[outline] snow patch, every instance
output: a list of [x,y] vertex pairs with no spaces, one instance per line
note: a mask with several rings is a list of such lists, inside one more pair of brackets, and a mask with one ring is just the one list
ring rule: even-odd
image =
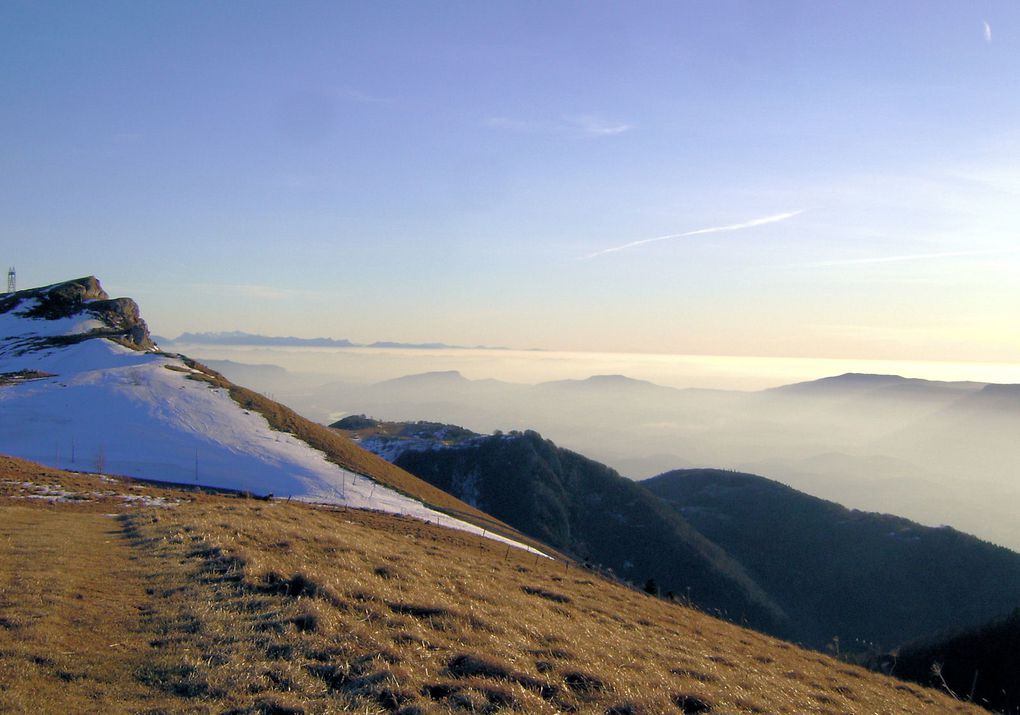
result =
[[53,485],[38,484],[30,482],[17,482],[3,479],[0,483],[10,486],[18,487],[20,491],[25,493],[11,495],[7,498],[22,499],[33,499],[47,501],[51,503],[73,503],[90,502],[105,498],[119,500],[130,506],[145,507],[170,508],[183,502],[183,500],[158,496],[142,495],[127,495],[112,491],[72,491]]
[[389,462],[394,462],[406,452],[422,452],[436,450],[442,448],[443,444],[432,440],[412,437],[408,438],[403,437],[399,438],[380,436],[371,436],[359,440],[359,446],[374,453]]

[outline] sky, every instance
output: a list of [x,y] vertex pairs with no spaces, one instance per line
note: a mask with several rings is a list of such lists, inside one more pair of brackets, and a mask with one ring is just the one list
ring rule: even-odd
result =
[[154,333],[241,330],[263,334],[589,351],[966,361],[1020,363],[1020,2],[686,0],[674,2],[29,2],[4,0],[0,13],[0,264],[17,266],[19,288],[96,274],[111,294],[135,297]]

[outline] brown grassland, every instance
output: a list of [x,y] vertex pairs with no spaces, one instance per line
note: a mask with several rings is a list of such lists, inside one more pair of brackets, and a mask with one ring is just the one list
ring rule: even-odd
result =
[[0,712],[293,713],[701,713],[980,713],[985,711],[930,690],[883,677],[603,579],[568,562],[539,558],[488,540],[391,515],[161,488],[135,482],[60,472],[0,456]]

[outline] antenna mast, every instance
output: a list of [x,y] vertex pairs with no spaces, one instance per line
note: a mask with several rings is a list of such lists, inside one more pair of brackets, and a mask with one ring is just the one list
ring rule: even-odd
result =
[[16,288],[16,276],[15,269],[13,266],[9,268],[7,276],[7,292],[11,293],[15,292]]

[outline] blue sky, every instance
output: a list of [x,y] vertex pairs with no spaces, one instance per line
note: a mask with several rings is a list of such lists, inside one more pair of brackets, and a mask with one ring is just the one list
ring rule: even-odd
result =
[[539,2],[244,2],[48,3],[7,1],[0,8],[0,262],[16,265],[22,287],[95,273],[112,293],[136,297],[152,327],[162,334],[209,330],[584,350],[1020,362],[1020,5],[1015,2]]

